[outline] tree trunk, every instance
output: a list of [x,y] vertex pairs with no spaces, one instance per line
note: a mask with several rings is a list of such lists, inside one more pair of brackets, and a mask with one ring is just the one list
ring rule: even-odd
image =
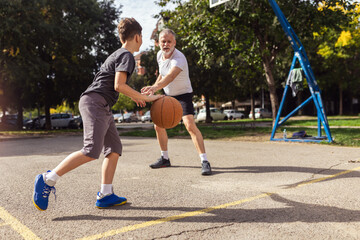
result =
[[209,96],[206,92],[205,94],[206,110],[206,118],[205,122],[207,123],[211,123],[212,121],[210,113],[210,103]]
[[51,130],[51,122],[50,111],[50,107],[48,103],[45,103],[45,129],[47,130]]
[[[297,104],[299,107],[302,103],[302,102],[303,96],[302,98],[303,92],[301,91],[300,90],[297,94]],[[298,111],[298,115],[300,116],[304,115],[304,109],[302,108]]]
[[19,100],[19,102],[17,105],[18,116],[17,119],[17,126],[20,131],[23,127],[23,108],[21,103]]
[[275,82],[273,77],[269,59],[265,56],[263,58],[263,66],[265,71],[266,79],[269,89],[270,95],[270,99],[272,110],[273,125],[274,125],[277,112],[278,108],[278,98],[276,94],[276,89]]
[[255,107],[255,103],[254,94],[252,91],[250,94],[251,101],[250,105],[251,103],[251,108],[250,112],[252,113],[252,120],[256,120],[254,111]]
[[342,87],[340,82],[339,84],[339,115],[343,115],[343,92]]

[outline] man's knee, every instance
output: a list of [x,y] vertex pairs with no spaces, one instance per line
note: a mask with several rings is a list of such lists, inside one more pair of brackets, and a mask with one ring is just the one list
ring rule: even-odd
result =
[[167,131],[165,129],[160,127],[155,124],[154,123],[154,128],[156,132],[160,132]]
[[188,122],[190,123],[186,123],[185,126],[187,130],[190,134],[196,134],[200,131],[199,130],[194,122]]

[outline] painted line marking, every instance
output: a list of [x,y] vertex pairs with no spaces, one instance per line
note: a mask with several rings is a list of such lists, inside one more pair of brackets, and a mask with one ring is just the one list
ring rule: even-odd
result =
[[5,226],[10,224],[8,223],[2,222],[4,223],[0,223],[0,227]]
[[5,222],[0,224],[0,226],[7,225],[9,225],[26,240],[40,240],[29,228],[24,225],[14,217],[2,207],[0,207],[0,218]]
[[[216,206],[200,210],[189,212],[182,214],[159,219],[146,222],[138,224],[128,226],[98,234],[86,237],[79,239],[80,240],[92,240],[99,239],[116,235],[132,231],[143,228],[176,220],[199,215],[210,212],[216,210],[238,205],[256,200],[267,197],[285,190],[281,190],[273,193],[266,193],[262,194],[252,197],[237,201]],[[344,171],[333,175],[312,180],[302,183],[297,185],[296,188],[298,188],[315,183],[323,181],[330,179],[353,172],[360,170],[360,167],[358,167],[353,169]]]

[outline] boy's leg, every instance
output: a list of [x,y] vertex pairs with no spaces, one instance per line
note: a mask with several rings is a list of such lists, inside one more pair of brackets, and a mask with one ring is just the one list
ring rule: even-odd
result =
[[116,168],[119,156],[119,154],[112,152],[114,153],[110,153],[104,160],[102,166],[102,177],[101,184],[112,184],[115,173]]
[[104,152],[105,158],[102,165],[102,172],[101,189],[97,196],[96,207],[100,208],[104,208],[114,206],[122,205],[126,203],[127,199],[123,197],[120,197],[114,194],[113,189],[113,185],[112,185],[119,157],[122,153],[122,146],[116,126],[115,126],[113,118],[111,118],[109,123],[109,127],[104,140]]
[[[48,205],[48,199],[51,191],[55,192],[56,191],[54,186],[56,182],[56,178],[61,176],[79,166],[94,159],[86,156],[80,151],[78,151],[71,154],[67,157],[53,170],[46,173],[40,174],[36,176],[35,181],[34,187],[33,202],[36,208],[43,211],[47,209]],[[54,179],[54,175],[57,177]]]
[[83,119],[84,131],[84,147],[79,151],[72,153],[59,164],[54,170],[49,173],[45,173],[37,175],[35,181],[33,200],[35,206],[40,210],[46,210],[48,205],[48,198],[51,191],[55,191],[54,186],[57,178],[85,163],[98,158],[104,145],[104,137],[108,128],[108,119],[113,118],[109,107],[103,97],[95,93],[91,93],[80,98],[79,105],[79,109]]
[[183,121],[186,128],[190,135],[199,155],[201,159],[202,165],[202,175],[210,175],[212,174],[211,167],[206,155],[204,142],[203,137],[199,129],[197,128],[193,115],[185,115],[187,116],[183,116]]
[[158,142],[160,146],[161,152],[161,157],[154,163],[149,166],[152,168],[160,168],[167,167],[171,166],[170,161],[170,160],[168,157],[168,138],[167,133],[165,128],[161,128],[155,125],[154,124],[154,129],[155,129]]
[[92,158],[84,155],[81,151],[78,151],[71,154],[62,161],[53,171],[55,171],[58,176],[62,176],[68,172],[90,161],[95,160],[95,158]]

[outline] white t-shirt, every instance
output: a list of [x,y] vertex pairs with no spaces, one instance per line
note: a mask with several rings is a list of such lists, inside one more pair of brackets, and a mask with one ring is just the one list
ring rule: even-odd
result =
[[175,96],[187,93],[192,93],[193,91],[190,80],[189,75],[188,64],[185,56],[179,50],[175,49],[172,55],[169,59],[163,59],[161,49],[157,54],[157,59],[159,67],[159,72],[163,78],[168,74],[171,69],[176,66],[182,70],[173,81],[163,88],[165,93],[170,96]]

